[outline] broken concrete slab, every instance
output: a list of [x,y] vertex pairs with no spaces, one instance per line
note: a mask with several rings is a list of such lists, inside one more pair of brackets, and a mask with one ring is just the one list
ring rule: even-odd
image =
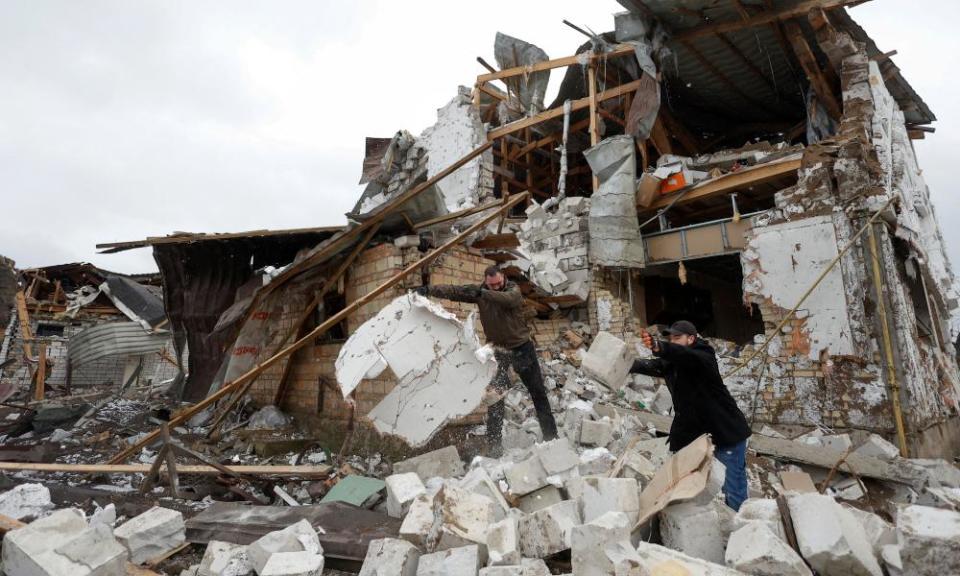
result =
[[322,576],[325,558],[322,554],[308,551],[299,551],[295,552],[278,552],[270,555],[262,569],[258,571],[259,576]]
[[547,477],[548,475],[538,455],[534,455],[527,459],[516,463],[504,471],[506,481],[512,494],[519,496],[527,495],[548,485]]
[[440,550],[474,544],[478,544],[481,557],[485,559],[486,555],[487,529],[495,522],[494,513],[494,504],[489,498],[463,489],[455,486],[445,486],[440,493],[441,503],[440,517],[442,522],[437,550]]
[[416,497],[425,492],[426,487],[415,472],[390,475],[385,480],[387,496],[386,505],[388,515],[397,518],[403,518],[409,510],[410,505]]
[[520,521],[520,539],[523,556],[533,558],[543,558],[570,548],[572,530],[574,526],[581,524],[581,520],[577,504],[571,500],[567,500],[525,516]]
[[588,219],[591,238],[589,260],[594,265],[625,267],[642,267],[644,263],[644,248],[640,237],[639,224],[636,214],[636,150],[633,137],[628,135],[608,137],[583,153],[599,183],[599,188],[592,194]]
[[523,512],[529,514],[565,500],[560,491],[556,486],[548,485],[519,499],[518,506]]
[[128,557],[127,550],[115,540],[109,527],[101,524],[94,527],[88,527],[81,510],[65,508],[8,533],[4,538],[2,549],[3,571],[9,576],[114,576],[125,573],[125,567]]
[[811,572],[801,557],[782,539],[763,522],[749,522],[731,534],[725,553],[725,561],[728,566],[756,576],[812,576]]
[[854,450],[854,453],[861,456],[878,458],[884,460],[891,460],[899,457],[900,453],[899,448],[882,437],[874,433],[870,435],[866,441]]
[[881,576],[882,572],[863,528],[855,516],[828,496],[815,493],[793,494],[788,495],[788,504],[801,554],[817,572],[824,576],[854,575],[859,576]]
[[672,395],[666,385],[660,385],[657,389],[650,403],[650,407],[655,413],[666,415],[670,414],[673,409],[673,404]]
[[[264,568],[274,555],[285,553],[305,552],[315,555],[322,555],[323,551],[316,531],[307,520],[302,520],[283,529],[266,534],[248,546],[247,553],[250,563],[259,575],[263,575]],[[278,561],[275,567],[278,571],[281,566],[303,565],[308,566],[313,563],[307,556]]]
[[866,533],[867,539],[872,545],[876,556],[880,557],[883,547],[897,543],[897,537],[896,528],[891,524],[876,514],[858,509],[845,503],[844,507],[857,518]]
[[592,446],[607,446],[613,439],[613,427],[609,421],[602,420],[598,421],[588,420],[583,420],[581,423],[579,442],[581,445]]
[[558,438],[551,441],[540,443],[536,445],[533,451],[539,458],[544,470],[548,476],[561,475],[578,466],[579,460],[577,453],[566,438]]
[[392,471],[396,474],[415,472],[423,482],[435,477],[449,478],[463,476],[464,466],[456,447],[451,444],[442,448],[416,456],[406,460],[394,463]]
[[[623,547],[630,548],[632,521],[623,512],[608,512],[590,522],[574,527],[571,534],[571,558],[573,573],[579,576],[606,576],[615,573],[614,562],[619,560],[620,552]],[[616,553],[612,555],[608,553],[610,548],[615,548]]]
[[945,486],[953,488],[960,488],[960,469],[943,459],[910,459],[905,461],[917,468],[924,470],[927,474],[931,485],[935,487],[940,487]]
[[641,566],[651,574],[661,575],[706,576],[745,576],[745,573],[722,565],[713,563],[697,558],[692,557],[681,552],[662,546],[641,541],[638,546],[637,552],[641,559]]
[[479,571],[479,576],[550,576],[551,572],[543,560],[535,559],[523,559],[521,564],[504,566],[494,566],[483,568]]
[[423,446],[449,421],[469,414],[481,405],[487,386],[497,370],[492,355],[476,354],[481,347],[473,325],[473,315],[463,324],[456,316],[424,297],[412,293],[396,298],[376,315],[356,329],[341,349],[336,362],[337,380],[346,399],[363,379],[376,377],[388,366],[397,378],[397,384],[367,415],[379,432],[400,437],[411,446]]
[[629,478],[583,477],[577,485],[577,499],[582,515],[583,522],[588,523],[610,512],[623,512],[629,520],[631,527],[638,521],[640,512],[639,496],[640,492],[639,485],[636,480]]
[[250,563],[247,554],[247,546],[214,540],[208,543],[197,571],[197,576],[245,576],[253,573],[253,567]]
[[509,513],[510,507],[499,488],[497,484],[486,469],[481,466],[477,466],[469,471],[460,482],[460,486],[464,489],[489,498],[494,504],[494,516],[497,521],[501,520]]
[[943,575],[960,571],[960,513],[954,511],[915,505],[899,508],[897,516],[897,529],[903,573],[918,576]]
[[633,356],[625,342],[608,332],[602,331],[597,334],[588,350],[583,354],[581,367],[586,374],[598,380],[612,390],[617,391],[625,385],[633,360]]
[[580,457],[580,462],[575,472],[578,472],[580,476],[596,476],[608,474],[612,468],[616,460],[612,453],[605,447],[598,447],[584,450]]
[[130,561],[135,564],[140,564],[152,558],[158,557],[182,545],[185,541],[185,526],[182,514],[178,511],[156,506],[119,526],[114,532],[114,536],[130,552]]
[[733,521],[733,531],[739,530],[749,523],[761,523],[767,526],[773,533],[786,542],[786,535],[781,514],[775,499],[750,498],[743,502]]
[[488,564],[492,566],[506,566],[519,564],[521,560],[521,554],[519,536],[519,522],[516,517],[511,516],[491,525],[487,532]]
[[439,512],[439,493],[427,493],[419,495],[412,503],[408,512],[404,518],[398,533],[401,538],[410,542],[422,550],[429,550],[438,537],[439,523],[437,516]]
[[24,483],[0,495],[0,514],[18,520],[33,519],[41,517],[54,508],[50,495],[50,491],[46,486],[36,483]]
[[394,539],[378,539],[371,542],[358,576],[415,576],[421,552],[416,546],[406,540]]
[[721,505],[714,503],[704,505],[693,502],[680,502],[666,507],[660,514],[660,531],[662,540],[665,546],[693,557],[720,564],[724,563],[724,553],[728,533],[723,532],[726,519],[721,516]]
[[481,563],[479,547],[475,545],[455,548],[421,556],[418,565],[416,576],[477,576]]

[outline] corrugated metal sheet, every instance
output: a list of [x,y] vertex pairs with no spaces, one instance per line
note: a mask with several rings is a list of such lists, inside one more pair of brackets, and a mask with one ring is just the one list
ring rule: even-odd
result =
[[158,351],[171,341],[171,335],[166,332],[151,333],[146,331],[136,322],[111,322],[90,327],[74,336],[68,341],[68,352],[71,368],[76,368],[93,361],[110,356],[124,356],[148,354]]

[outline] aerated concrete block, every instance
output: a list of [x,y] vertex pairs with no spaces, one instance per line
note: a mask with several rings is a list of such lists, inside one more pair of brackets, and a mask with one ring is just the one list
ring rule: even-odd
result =
[[751,498],[743,502],[733,521],[733,530],[738,530],[750,523],[761,523],[765,525],[782,540],[786,541],[786,536],[777,501],[773,499]]
[[387,496],[386,506],[388,515],[395,518],[403,518],[409,510],[410,505],[415,498],[427,490],[417,473],[410,472],[388,476],[385,480]]
[[788,503],[801,554],[821,576],[881,576],[882,572],[863,528],[855,516],[828,496],[815,493],[796,493],[788,495]]
[[560,491],[556,486],[548,485],[519,499],[518,507],[525,513],[529,514],[550,506],[564,500]]
[[398,474],[412,472],[416,473],[424,483],[432,477],[452,478],[461,476],[464,470],[463,463],[455,446],[449,445],[439,449],[393,464],[393,473]]
[[262,569],[258,571],[259,576],[323,576],[324,555],[308,551],[299,551],[297,552],[279,552],[271,555]]
[[879,458],[883,460],[891,460],[900,457],[900,451],[896,446],[877,434],[871,434],[865,442],[854,451],[854,453],[863,456]]
[[914,505],[902,507],[897,513],[897,529],[903,573],[913,576],[922,576],[954,574],[960,573],[960,513],[954,511]]
[[589,446],[607,446],[613,439],[613,428],[609,421],[599,420],[601,421],[583,420],[581,424],[579,444]]
[[763,522],[749,522],[731,535],[725,553],[725,562],[729,566],[756,576],[812,576],[811,572],[799,555]]
[[115,540],[109,527],[102,524],[88,528],[82,511],[75,509],[64,509],[8,533],[4,537],[2,549],[3,571],[8,576],[114,576],[124,574],[128,555],[126,549]]
[[12,489],[0,495],[0,514],[18,520],[38,518],[54,508],[48,488],[41,484],[31,483],[17,485]]
[[253,573],[253,568],[249,561],[247,554],[247,546],[226,542],[211,540],[207,545],[196,576],[245,576]]
[[570,471],[577,466],[579,462],[579,458],[576,452],[567,439],[563,438],[558,438],[551,441],[537,444],[533,451],[539,458],[541,465],[548,476],[560,475]]
[[482,563],[486,558],[487,529],[494,523],[494,504],[490,499],[454,486],[445,486],[441,494],[442,500],[440,517],[441,521],[440,534],[436,550],[443,550],[468,546],[474,544],[478,545]]
[[429,550],[432,541],[436,538],[439,527],[438,518],[439,510],[438,493],[426,493],[419,496],[413,501],[407,514],[404,518],[398,533],[401,538],[413,544],[422,550]]
[[703,505],[692,502],[681,502],[667,507],[660,514],[660,528],[663,544],[669,548],[697,558],[716,563],[723,563],[727,534],[724,529],[725,518],[721,516],[720,504],[713,502]]
[[641,566],[651,574],[694,576],[746,576],[746,573],[714,563],[708,562],[662,546],[641,541],[638,546],[637,552],[641,559]]
[[576,502],[567,500],[525,516],[520,521],[520,539],[523,556],[533,558],[543,558],[570,548],[572,531],[573,527],[582,523]]
[[632,526],[638,521],[640,510],[639,498],[640,490],[636,480],[629,478],[583,477],[578,485],[579,491],[578,501],[584,522],[591,522],[610,512],[621,512],[625,514]]
[[[578,576],[607,576],[615,574],[614,560],[618,560],[624,544],[626,548],[630,548],[631,529],[633,525],[623,512],[609,512],[588,523],[573,527],[571,537],[571,554],[573,573]],[[607,554],[612,547],[613,554]]]
[[130,552],[130,561],[135,564],[140,564],[152,558],[158,557],[182,545],[185,541],[185,527],[182,514],[178,511],[156,506],[123,524],[114,531],[114,536]]
[[519,522],[517,518],[512,516],[491,525],[487,532],[488,564],[492,566],[505,566],[518,564],[521,560],[521,556],[519,536]]
[[860,523],[864,530],[868,540],[872,545],[876,556],[880,557],[883,547],[897,543],[897,535],[896,528],[891,524],[876,514],[858,509],[852,506],[844,505],[844,508],[854,515]]
[[[266,534],[249,545],[247,552],[251,564],[258,573],[263,576],[265,567],[273,556],[282,553],[307,552],[316,555],[322,555],[323,551],[316,532],[308,520],[304,519],[283,529]],[[295,565],[299,566],[301,561],[306,567],[312,563],[305,556],[294,558],[292,564],[285,560],[276,564],[274,569],[279,570],[281,566]]]
[[481,565],[479,549],[476,545],[456,548],[421,556],[418,565],[416,576],[478,576],[478,572]]
[[522,496],[533,492],[548,485],[547,478],[547,473],[541,461],[539,456],[535,455],[523,461],[518,462],[505,470],[505,477],[511,493],[517,496]]
[[476,467],[469,471],[460,482],[460,486],[464,489],[479,495],[489,498],[494,504],[494,516],[497,521],[501,520],[508,514],[510,507],[503,495],[499,487],[490,474],[484,467]]
[[371,541],[358,576],[415,576],[421,552],[416,546],[404,540],[386,538]]
[[660,385],[657,389],[650,403],[651,411],[664,415],[669,414],[673,408],[672,396],[667,385]]
[[612,390],[617,391],[625,385],[633,359],[626,342],[607,332],[601,331],[596,336],[587,352],[583,354],[581,366],[585,373],[599,381]]

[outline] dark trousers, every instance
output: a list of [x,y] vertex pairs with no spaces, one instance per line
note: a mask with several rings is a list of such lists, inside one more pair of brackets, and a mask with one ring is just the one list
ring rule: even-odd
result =
[[[508,371],[511,366],[522,381],[531,397],[536,411],[536,415],[545,441],[555,439],[557,435],[557,427],[550,406],[534,343],[529,341],[513,350],[496,350],[497,372],[491,385],[500,393],[508,389],[510,385]],[[494,451],[500,452],[502,439],[502,427],[504,415],[504,400],[502,399],[488,408],[486,425],[488,443]]]

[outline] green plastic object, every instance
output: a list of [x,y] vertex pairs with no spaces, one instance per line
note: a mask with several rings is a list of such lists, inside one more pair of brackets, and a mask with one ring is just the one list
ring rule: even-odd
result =
[[373,478],[356,475],[350,475],[341,480],[322,498],[321,502],[325,503],[330,502],[344,502],[358,506],[362,506],[369,501],[380,492],[385,489],[385,481]]

